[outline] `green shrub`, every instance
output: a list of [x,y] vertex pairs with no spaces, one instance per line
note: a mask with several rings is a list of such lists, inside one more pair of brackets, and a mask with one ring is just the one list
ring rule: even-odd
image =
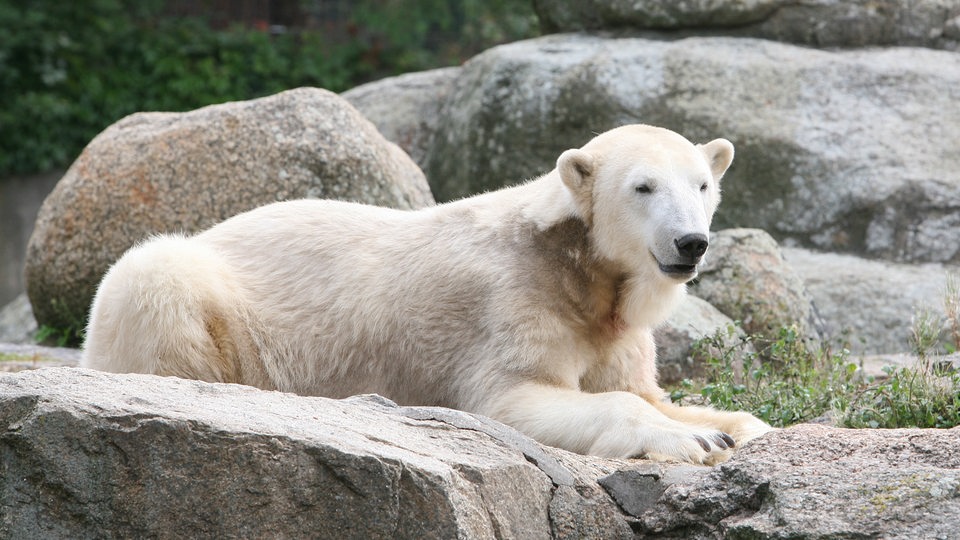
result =
[[877,383],[869,386],[853,397],[841,419],[841,426],[857,428],[891,428],[908,427],[931,428],[949,428],[960,425],[960,372],[941,372],[931,363],[922,363],[914,368],[883,368],[888,377]]
[[[776,339],[769,340],[747,335],[732,325],[698,341],[694,347],[694,356],[704,358],[707,369],[702,381],[685,380],[670,394],[674,402],[698,400],[721,409],[747,411],[775,426],[782,427],[827,416],[836,424],[846,427],[899,427],[944,428],[960,425],[960,373],[941,368],[924,353],[920,355],[917,365],[909,368],[883,368],[886,376],[878,380],[861,375],[846,348],[835,350],[824,344],[814,344],[803,339],[794,327],[781,328]],[[925,317],[917,317],[914,324],[915,341],[928,350],[931,346],[930,328],[939,326]]]
[[849,352],[844,348],[835,353],[828,347],[813,347],[801,337],[795,327],[780,328],[776,339],[770,340],[744,334],[738,327],[732,325],[698,341],[694,347],[695,357],[704,358],[707,366],[705,381],[698,385],[691,381],[685,381],[671,396],[676,401],[695,391],[708,403],[718,408],[730,410],[746,410],[775,426],[784,426],[814,419],[842,405],[839,401],[856,390],[858,384],[855,377],[857,366],[848,360]]
[[0,174],[39,172],[68,165],[91,138],[124,115],[139,111],[184,111],[219,102],[250,99],[301,86],[317,86],[338,92],[374,78],[457,63],[494,43],[528,37],[535,33],[535,20],[529,0],[433,0],[399,1],[365,0],[342,4],[351,8],[339,28],[306,28],[278,35],[237,26],[217,31],[200,18],[172,18],[166,14],[164,0],[89,0],[82,2],[32,0],[28,2],[0,2],[0,77],[0,93],[6,101],[0,111]]

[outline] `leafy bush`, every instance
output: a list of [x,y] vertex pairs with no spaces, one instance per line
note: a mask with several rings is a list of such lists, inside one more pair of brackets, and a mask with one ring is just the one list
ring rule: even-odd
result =
[[351,10],[336,27],[308,28],[278,35],[239,26],[217,31],[201,19],[168,17],[164,0],[90,0],[83,2],[32,0],[28,2],[0,2],[0,64],[0,93],[6,100],[0,111],[0,174],[37,172],[67,165],[93,136],[126,114],[145,110],[183,111],[218,102],[255,98],[299,86],[317,86],[339,92],[362,82],[387,75],[458,63],[493,43],[532,36],[535,20],[529,0],[419,0],[411,2],[367,0],[342,4]]
[[913,368],[901,368],[885,367],[886,379],[869,386],[853,397],[842,418],[842,426],[859,428],[896,428],[900,427],[949,428],[960,425],[960,372],[941,370],[926,361]]
[[853,393],[858,386],[855,376],[857,366],[848,360],[849,352],[845,348],[835,353],[826,347],[814,348],[801,337],[795,327],[780,328],[777,339],[766,340],[758,336],[745,334],[736,326],[732,325],[698,341],[694,347],[695,357],[705,358],[707,369],[705,381],[699,385],[687,380],[671,396],[676,402],[695,391],[708,403],[718,408],[732,410],[746,410],[775,426],[784,426],[813,419],[842,406],[841,400]]
[[[721,409],[747,411],[775,426],[782,427],[828,415],[836,424],[846,427],[901,427],[942,428],[960,425],[960,373],[939,367],[923,352],[917,365],[909,368],[884,368],[886,377],[876,380],[861,375],[846,348],[835,350],[824,344],[815,345],[803,339],[794,327],[781,328],[776,339],[770,340],[744,334],[737,326],[732,325],[698,341],[694,348],[696,356],[706,359],[707,372],[702,382],[686,380],[670,394],[674,402],[699,400]],[[914,325],[915,342],[930,347],[929,328],[937,325],[924,318],[917,318]]]

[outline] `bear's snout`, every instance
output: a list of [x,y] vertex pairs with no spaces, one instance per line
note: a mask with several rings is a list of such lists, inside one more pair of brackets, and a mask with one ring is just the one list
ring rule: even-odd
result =
[[708,239],[705,234],[695,233],[685,235],[678,239],[674,240],[675,245],[678,253],[685,261],[696,262],[704,255],[709,245]]

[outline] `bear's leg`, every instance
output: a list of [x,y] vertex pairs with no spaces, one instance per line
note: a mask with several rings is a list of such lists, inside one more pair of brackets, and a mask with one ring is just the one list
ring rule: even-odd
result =
[[648,401],[667,417],[686,424],[717,429],[730,435],[738,445],[745,443],[775,429],[761,420],[746,412],[721,411],[707,407],[693,406],[678,406],[671,403],[658,400],[648,399]]
[[249,324],[243,316],[243,299],[242,290],[223,260],[208,247],[178,236],[159,237],[129,251],[110,270],[100,285],[92,309],[81,366],[107,371],[169,375],[215,382],[234,382],[270,387],[264,376],[248,381],[256,372],[256,362],[242,362],[242,356],[255,356],[249,337]]
[[700,464],[712,464],[728,458],[727,450],[733,443],[729,436],[717,429],[688,425],[669,418],[640,396],[629,392],[584,393],[578,390],[531,383],[526,383],[511,388],[494,400],[489,408],[491,416],[510,425],[542,443],[585,454],[622,458],[643,456],[661,460],[677,460]]

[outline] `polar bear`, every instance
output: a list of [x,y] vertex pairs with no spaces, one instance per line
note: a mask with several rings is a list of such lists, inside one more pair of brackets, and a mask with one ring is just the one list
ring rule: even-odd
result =
[[751,414],[669,404],[657,382],[652,332],[683,296],[708,246],[709,224],[720,199],[719,184],[735,153],[732,144],[722,138],[697,146],[670,130],[631,124],[602,133],[580,148],[562,152],[553,171],[524,184],[416,211],[404,211],[328,200],[299,200],[275,203],[235,216],[196,236],[162,235],[129,250],[106,274],[94,299],[81,366],[108,371],[147,373],[249,385],[299,394],[340,398],[360,393],[378,393],[402,404],[451,407],[496,418],[543,443],[580,453],[623,458],[640,456],[710,465],[727,458],[732,447],[772,429]]

